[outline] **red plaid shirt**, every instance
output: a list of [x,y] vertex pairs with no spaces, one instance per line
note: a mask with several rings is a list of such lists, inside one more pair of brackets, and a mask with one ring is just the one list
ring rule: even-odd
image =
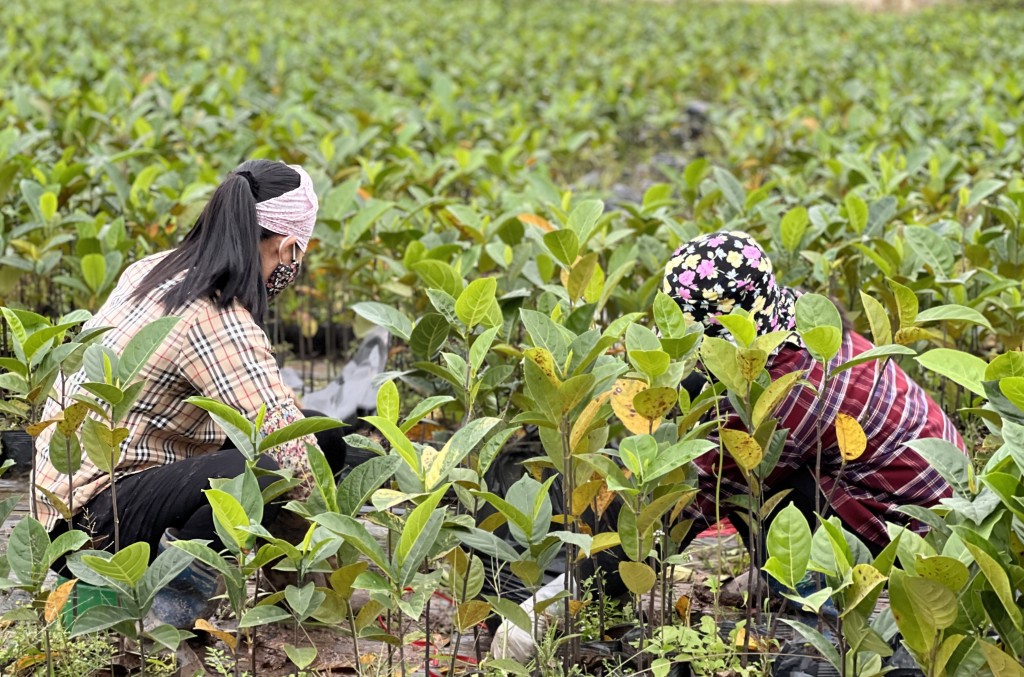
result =
[[[881,546],[888,542],[886,521],[905,525],[909,519],[897,509],[906,505],[931,506],[951,494],[951,486],[922,458],[904,443],[925,438],[942,438],[964,450],[964,443],[952,422],[922,388],[911,380],[892,360],[880,371],[881,361],[870,361],[834,376],[820,401],[810,388],[798,385],[776,411],[782,428],[790,431],[777,466],[765,483],[765,495],[772,494],[772,485],[802,466],[814,469],[820,429],[822,456],[821,489],[827,497],[839,479],[830,506],[851,530],[867,541]],[[717,450],[698,458],[699,493],[687,516],[708,527],[715,514],[715,493],[719,455]],[[820,389],[824,371],[805,349],[783,348],[767,368],[773,380],[787,373],[805,372],[809,382]],[[857,460],[848,462],[840,477],[841,460],[835,434],[835,422],[838,412],[855,418],[867,435],[867,451]],[[721,485],[721,499],[748,492],[740,471],[726,454]],[[835,367],[874,347],[861,335],[848,332],[831,366]]]
[[[117,478],[220,449],[226,437],[206,412],[183,401],[190,396],[201,395],[217,399],[239,410],[248,420],[254,420],[262,404],[268,405],[262,432],[267,434],[303,417],[283,383],[267,336],[248,311],[237,304],[222,310],[208,299],[199,299],[173,313],[181,319],[138,375],[145,383],[139,397],[125,419],[118,424],[129,429],[116,470]],[[166,314],[160,299],[177,280],[168,280],[141,299],[132,299],[132,294],[155,263],[166,254],[157,254],[130,265],[109,298],[85,327],[114,327],[103,336],[103,344],[120,354],[130,339],[146,324]],[[36,439],[37,483],[68,504],[71,492],[67,475],[60,474],[50,461],[51,426]],[[74,514],[109,485],[108,477],[83,455],[82,466],[73,476],[74,498],[72,508]],[[313,435],[279,446],[270,452],[282,468],[289,469],[305,481],[294,493],[302,497],[308,484],[309,467],[304,444],[317,444]],[[43,420],[55,418],[70,403],[86,378],[84,369],[55,384],[56,399],[50,399],[44,408]],[[50,531],[60,516],[45,494],[33,492],[40,519]]]

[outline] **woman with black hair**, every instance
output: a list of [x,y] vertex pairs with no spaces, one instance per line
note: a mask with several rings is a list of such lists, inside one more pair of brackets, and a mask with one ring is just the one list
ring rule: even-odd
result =
[[[240,452],[225,445],[225,435],[206,412],[184,401],[195,394],[210,397],[234,407],[251,421],[266,404],[262,431],[267,434],[303,417],[282,379],[268,338],[261,325],[270,300],[295,280],[317,218],[318,202],[310,177],[301,167],[265,160],[253,160],[236,167],[215,191],[190,232],[178,248],[146,257],[127,268],[112,294],[85,327],[112,327],[101,342],[119,355],[138,331],[157,318],[173,315],[181,319],[139,373],[143,391],[119,426],[129,429],[115,470],[120,543],[149,542],[153,558],[174,539],[201,539],[220,542],[204,492],[211,478],[232,478],[242,473],[246,461]],[[108,475],[84,457],[71,482],[53,466],[50,455],[51,427],[35,440],[39,485],[50,493],[33,492],[38,515],[53,537],[72,528],[89,532],[96,547],[113,547],[114,515]],[[196,561],[157,597],[153,610],[160,621],[188,628],[207,608],[218,587],[217,574]],[[311,435],[279,446],[259,459],[257,466],[270,470],[287,469],[302,481],[289,497],[303,497],[308,491],[310,470],[305,447],[319,442]],[[84,368],[54,388],[64,399],[48,401],[42,420],[55,418],[81,389],[86,377]],[[320,436],[323,450],[337,471],[344,462],[344,444],[336,432]],[[71,520],[64,520],[50,496],[74,508]],[[268,526],[280,512],[278,502],[265,509],[263,523]],[[273,477],[258,480],[265,487]]]

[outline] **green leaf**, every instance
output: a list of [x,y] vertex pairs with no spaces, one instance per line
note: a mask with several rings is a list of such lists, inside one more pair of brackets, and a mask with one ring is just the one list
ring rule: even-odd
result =
[[494,327],[485,331],[473,340],[469,353],[469,365],[471,369],[471,373],[475,377],[483,364],[496,336],[500,328]]
[[237,449],[255,456],[252,440],[254,433],[253,424],[232,407],[214,399],[205,397],[194,396],[185,399],[185,402],[193,405],[209,413],[214,420],[231,441]]
[[1013,376],[1001,379],[999,382],[999,391],[1019,409],[1024,411],[1024,377]]
[[581,202],[571,211],[566,225],[568,229],[576,233],[581,246],[586,243],[596,230],[601,217],[604,211],[604,203],[600,200],[586,200]]
[[809,219],[807,209],[801,205],[790,210],[782,219],[780,225],[780,237],[783,247],[789,252],[794,253],[798,250],[809,225]]
[[829,361],[838,353],[842,340],[842,319],[833,302],[826,297],[818,294],[805,294],[797,299],[796,308],[797,330],[807,346],[819,361]]
[[933,273],[941,278],[953,268],[954,258],[946,239],[931,229],[923,226],[909,226],[903,229],[903,236],[915,254],[931,268]]
[[713,172],[714,180],[721,190],[726,200],[739,215],[745,212],[746,192],[742,186],[732,174],[726,170],[720,167],[714,167]]
[[890,320],[884,306],[877,300],[861,291],[860,296],[867,320],[872,333],[873,341],[876,346],[888,345],[892,343],[892,333]]
[[571,267],[576,260],[579,250],[580,244],[578,234],[572,230],[558,230],[546,233],[543,237],[544,243],[553,256],[566,267]]
[[112,445],[112,435],[110,430],[97,420],[93,418],[87,418],[83,421],[82,432],[82,444],[90,461],[99,469],[108,474],[112,473],[120,457],[120,448]]
[[[485,596],[486,599],[500,616],[511,622],[520,629],[528,633],[532,636],[534,631],[533,623],[529,615],[522,607],[511,600],[493,596]],[[488,661],[487,664],[493,666],[498,661]],[[528,671],[523,673],[518,674],[533,674]],[[511,664],[515,661],[507,661]]]
[[94,294],[98,293],[102,289],[107,274],[106,261],[103,255],[94,253],[84,255],[80,261],[82,278],[85,283]]
[[982,549],[964,540],[964,544],[976,562],[1009,616],[1014,626],[1019,630],[1024,629],[1024,618],[1020,609],[1016,604],[1014,590],[1006,571],[1001,564],[990,556]]
[[191,564],[194,558],[192,554],[183,549],[169,548],[159,554],[142,576],[138,585],[140,603],[144,610],[148,608],[157,592],[163,589]]
[[317,655],[317,650],[315,646],[311,647],[296,647],[287,643],[284,647],[285,652],[291,662],[300,670],[304,670],[310,666],[316,659]]
[[390,572],[391,568],[381,547],[369,533],[364,525],[350,516],[331,513],[324,513],[313,518],[314,522],[343,537],[347,543],[351,545],[368,558],[383,571]]
[[899,329],[905,329],[914,326],[918,314],[919,304],[918,300],[914,292],[905,286],[900,284],[893,280],[887,278],[887,283],[893,292],[896,300],[899,320]]
[[180,318],[173,316],[166,316],[150,322],[140,329],[131,339],[125,347],[120,356],[117,369],[117,377],[122,385],[129,385],[142,370],[152,355],[157,351],[179,322]]
[[950,627],[956,618],[958,608],[956,596],[949,589],[934,581],[918,576],[911,576],[898,569],[894,569],[891,574],[889,588],[891,609],[904,641],[910,649],[919,655],[928,655],[936,644],[938,639],[938,631]]
[[381,385],[377,393],[376,402],[378,416],[379,415],[389,420],[393,423],[397,424],[400,413],[400,400],[397,387],[393,380],[388,380]]
[[992,326],[984,315],[974,309],[960,305],[952,304],[938,306],[922,311],[917,315],[916,322],[920,324],[937,321],[960,321],[978,325],[991,330]]
[[687,324],[683,312],[677,303],[666,293],[659,291],[656,296],[653,307],[655,321],[664,338],[678,338],[685,336]]
[[241,629],[282,622],[291,618],[290,614],[280,607],[269,605],[255,607],[251,609],[244,614],[237,627]]
[[853,231],[858,234],[862,234],[865,230],[868,220],[868,207],[862,198],[853,192],[848,192],[844,199],[844,204],[846,208],[848,220]]
[[494,534],[474,527],[467,530],[457,532],[458,538],[467,546],[489,556],[508,562],[517,561],[520,555],[509,546],[507,542]]
[[50,546],[50,538],[46,531],[39,521],[31,517],[24,517],[15,524],[10,535],[7,547],[7,560],[11,570],[22,584],[35,586],[42,583],[47,565],[47,551]]
[[51,566],[56,560],[70,552],[78,550],[87,543],[90,539],[89,535],[81,531],[73,530],[61,534],[46,548],[44,561],[47,568]]
[[838,651],[833,644],[818,631],[805,623],[786,619],[781,620],[802,636],[838,671],[842,669],[842,661]]
[[796,585],[806,573],[811,553],[811,530],[801,511],[790,502],[773,520],[768,532],[767,547],[769,558],[764,567],[765,571],[781,583],[791,589],[795,589]]
[[831,375],[833,376],[846,370],[852,368],[870,361],[896,356],[917,355],[914,350],[905,346],[894,344],[887,344],[870,349],[843,363],[831,371]]
[[405,460],[409,467],[419,478],[422,474],[420,458],[415,449],[404,432],[388,419],[378,416],[368,416],[361,419],[377,428],[385,437],[397,453]]
[[738,314],[723,315],[719,316],[718,320],[721,325],[727,329],[740,347],[748,347],[753,343],[757,336],[757,331],[756,326],[749,316]]
[[441,261],[432,259],[426,259],[411,265],[411,269],[421,278],[427,287],[443,291],[453,298],[457,298],[463,289],[463,281],[449,264]]
[[402,432],[407,432],[417,423],[431,412],[447,403],[455,401],[455,398],[448,396],[432,396],[419,402],[403,423],[400,428]]
[[314,582],[312,581],[300,588],[294,585],[288,585],[285,590],[285,598],[296,617],[301,621],[306,619],[324,600],[326,596],[322,591],[318,591]]
[[196,637],[193,633],[177,629],[170,625],[164,624],[155,627],[147,631],[144,635],[152,640],[158,645],[171,652],[176,652],[182,641]]
[[410,319],[400,311],[383,303],[366,301],[357,303],[352,306],[352,310],[362,318],[376,325],[384,327],[392,334],[408,342],[414,327]]
[[959,496],[971,496],[970,460],[964,451],[946,440],[935,438],[928,438],[910,441],[905,444],[931,465],[950,485]]
[[204,491],[211,506],[217,523],[233,541],[238,550],[246,549],[254,537],[242,529],[249,526],[250,520],[243,507],[235,497],[219,489],[209,489]]
[[337,495],[338,511],[341,515],[355,516],[376,490],[395,473],[403,459],[396,456],[377,456],[369,459],[353,468],[338,487]]
[[283,444],[324,431],[339,428],[346,424],[333,418],[316,416],[304,418],[289,424],[273,432],[265,437],[259,445],[259,452],[265,452]]
[[395,554],[395,569],[399,572],[398,582],[403,588],[411,582],[417,570],[422,564],[437,540],[445,515],[445,509],[437,509],[438,504],[450,485],[445,484],[429,496],[411,512],[405,521]]
[[84,564],[101,576],[109,580],[124,583],[130,586],[135,586],[145,573],[149,563],[150,545],[145,542],[138,542],[127,546],[117,553],[111,555],[106,553],[102,556],[94,555],[83,555],[81,559]]
[[736,346],[722,339],[714,337],[705,337],[700,348],[700,354],[704,364],[718,380],[730,390],[737,393],[745,393],[748,385],[739,371],[736,358],[737,350]]
[[467,327],[472,328],[483,323],[488,316],[491,305],[496,299],[497,279],[488,277],[473,280],[459,296],[456,301],[455,312],[457,316]]
[[414,354],[424,359],[432,359],[442,347],[449,336],[451,329],[449,322],[441,315],[437,313],[428,313],[419,320],[410,335],[409,344]]
[[942,348],[937,348],[916,357],[916,361],[924,367],[941,375],[960,385],[973,393],[982,397],[987,397],[983,384],[987,364],[983,359],[958,350]]
[[986,381],[996,381],[1008,377],[1024,377],[1024,352],[1018,351],[1011,351],[995,357],[987,367],[984,379]]
[[74,638],[84,635],[97,633],[106,630],[126,621],[134,620],[128,608],[105,605],[100,605],[86,609],[75,621],[71,630],[70,637]]
[[629,358],[631,362],[636,369],[653,378],[655,378],[666,372],[671,361],[670,355],[660,350],[637,350],[629,352]]
[[31,359],[37,354],[39,350],[51,343],[57,338],[62,337],[68,329],[76,326],[80,323],[76,321],[63,323],[50,327],[41,328],[35,331],[28,337],[23,346],[26,357]]
[[557,364],[564,364],[568,354],[568,343],[562,330],[545,314],[527,309],[520,309],[520,315],[523,325],[535,347],[545,349],[550,353]]
[[986,198],[994,194],[1000,190],[1006,185],[1003,181],[995,179],[986,179],[979,182],[970,189],[970,197],[966,206],[969,210],[976,207]]

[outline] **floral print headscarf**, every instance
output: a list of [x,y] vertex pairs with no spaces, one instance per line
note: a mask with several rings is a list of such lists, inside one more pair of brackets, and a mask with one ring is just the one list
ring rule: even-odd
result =
[[[773,273],[772,263],[760,245],[747,233],[734,231],[705,234],[684,243],[674,254],[665,268],[664,291],[675,300],[689,321],[702,322],[706,335],[733,341],[732,335],[716,320],[719,315],[727,315],[738,307],[748,312],[756,325],[759,335],[782,330],[796,330],[795,303],[799,292],[779,285]],[[796,346],[802,345],[794,333],[786,342]]]

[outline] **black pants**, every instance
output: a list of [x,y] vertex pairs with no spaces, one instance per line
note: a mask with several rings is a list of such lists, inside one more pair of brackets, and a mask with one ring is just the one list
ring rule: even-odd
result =
[[[245,466],[245,457],[228,443],[221,450],[145,470],[121,479],[116,482],[121,547],[138,542],[149,543],[151,560],[156,557],[159,540],[167,529],[176,529],[180,538],[209,540],[220,546],[220,540],[215,528],[212,510],[203,492],[210,487],[209,480],[216,478],[233,478],[243,473]],[[114,518],[112,491],[108,488],[89,501],[73,519],[73,528],[82,530],[91,535],[95,549],[113,550]],[[336,474],[343,469],[346,457],[346,448],[340,428],[317,434],[317,441]],[[262,524],[267,527],[277,518],[282,502],[273,502],[265,506]],[[271,456],[265,454],[257,460],[257,467],[267,470],[276,470],[279,466]],[[61,519],[50,533],[52,539],[68,530],[69,524]],[[63,575],[68,576],[63,557],[54,564],[53,569]],[[257,477],[260,488],[264,489],[275,480],[272,476]],[[317,416],[318,412],[304,411],[305,416]]]

